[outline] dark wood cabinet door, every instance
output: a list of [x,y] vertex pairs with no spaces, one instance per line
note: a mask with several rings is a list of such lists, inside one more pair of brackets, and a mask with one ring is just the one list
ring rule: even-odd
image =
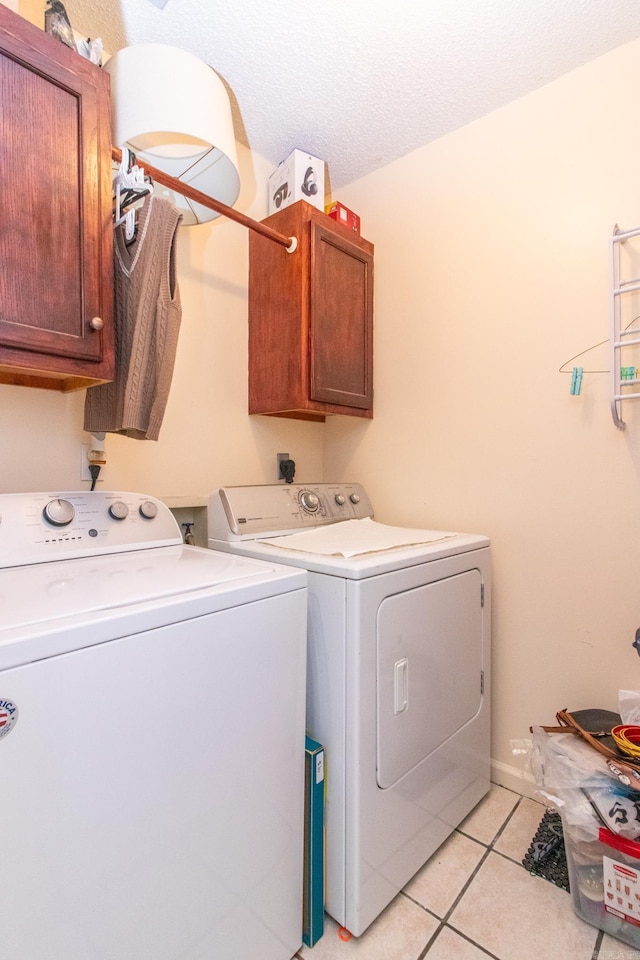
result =
[[310,399],[364,409],[372,407],[373,398],[372,375],[372,338],[373,256],[360,248],[343,235],[318,223],[311,223],[310,347]]
[[100,381],[113,377],[112,308],[112,227],[111,223],[109,91],[108,76],[69,49],[0,5],[0,263],[0,375],[12,369],[52,376],[52,385],[65,390],[65,379],[72,387],[86,385],[72,378]]

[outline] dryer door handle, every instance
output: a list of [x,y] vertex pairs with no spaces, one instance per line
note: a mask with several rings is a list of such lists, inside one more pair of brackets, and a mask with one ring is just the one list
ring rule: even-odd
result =
[[395,662],[394,667],[394,714],[399,714],[405,712],[408,706],[408,661],[406,657]]

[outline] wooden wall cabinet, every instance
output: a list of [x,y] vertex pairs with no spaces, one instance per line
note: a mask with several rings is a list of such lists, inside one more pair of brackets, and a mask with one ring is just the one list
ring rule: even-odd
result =
[[262,221],[282,234],[298,238],[298,249],[290,255],[282,246],[251,231],[249,240],[249,413],[322,421],[328,413],[369,418],[373,417],[373,245],[302,200]]
[[114,379],[110,97],[109,78],[103,71],[0,3],[0,322],[0,381],[67,391]]

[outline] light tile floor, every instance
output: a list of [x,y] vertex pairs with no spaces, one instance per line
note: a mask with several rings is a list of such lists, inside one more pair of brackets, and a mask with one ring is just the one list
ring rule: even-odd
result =
[[338,937],[338,925],[326,916],[324,937],[312,948],[303,947],[295,957],[308,960],[456,960],[640,960],[639,952],[582,921],[574,912],[571,895],[543,878],[531,876],[521,863],[545,810],[543,805],[494,784],[490,792],[363,935],[345,942]]

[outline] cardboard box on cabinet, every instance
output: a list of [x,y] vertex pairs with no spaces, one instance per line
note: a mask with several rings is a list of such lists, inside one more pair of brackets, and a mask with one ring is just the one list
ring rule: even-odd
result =
[[300,200],[304,200],[323,211],[325,202],[325,161],[296,149],[284,160],[277,167],[268,179],[268,213],[272,214],[283,208]]

